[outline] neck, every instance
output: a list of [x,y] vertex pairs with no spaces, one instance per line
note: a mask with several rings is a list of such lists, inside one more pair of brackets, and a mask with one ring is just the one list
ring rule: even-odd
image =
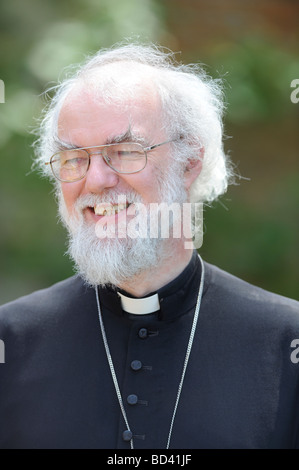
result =
[[157,266],[141,273],[133,278],[118,286],[125,291],[136,297],[143,297],[151,293],[156,291],[176,278],[186,267],[190,261],[194,250],[184,248],[183,246],[179,247],[175,246],[168,250],[161,259]]

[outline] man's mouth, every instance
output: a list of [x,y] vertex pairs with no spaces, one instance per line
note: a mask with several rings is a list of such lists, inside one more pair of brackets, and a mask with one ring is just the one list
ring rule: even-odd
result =
[[126,202],[128,203],[113,204],[109,203],[103,203],[95,205],[92,209],[94,210],[95,215],[104,216],[108,216],[115,215],[128,208],[130,204],[130,203]]

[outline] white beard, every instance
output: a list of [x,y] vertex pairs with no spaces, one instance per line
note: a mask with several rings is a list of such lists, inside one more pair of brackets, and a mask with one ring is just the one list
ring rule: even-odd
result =
[[[137,276],[156,267],[165,261],[167,257],[173,255],[168,249],[170,245],[169,240],[158,237],[152,239],[149,235],[149,226],[148,219],[143,221],[146,225],[147,238],[129,238],[98,238],[95,232],[95,226],[86,223],[83,217],[82,208],[105,202],[116,201],[120,193],[115,190],[105,190],[100,196],[88,195],[79,197],[75,205],[74,215],[69,216],[60,188],[57,193],[59,204],[59,213],[62,221],[69,233],[69,244],[67,252],[75,264],[76,270],[90,286],[107,285],[120,286],[129,280],[133,280]],[[166,176],[163,181],[159,178],[160,195],[159,200],[170,205],[174,202],[182,203],[186,201],[187,197],[182,178],[178,169],[174,169],[171,173]],[[125,195],[128,202],[143,203],[138,193],[132,192]]]

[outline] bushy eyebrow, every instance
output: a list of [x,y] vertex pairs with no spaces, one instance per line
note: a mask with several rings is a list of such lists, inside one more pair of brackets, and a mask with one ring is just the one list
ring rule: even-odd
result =
[[133,132],[130,127],[129,127],[127,131],[121,134],[115,135],[108,138],[106,142],[108,144],[118,143],[125,142],[132,142],[139,143],[139,144],[147,146],[148,144],[147,140],[143,137]]
[[[148,146],[149,142],[143,137],[133,132],[129,126],[127,131],[121,134],[119,134],[108,137],[105,143],[99,143],[99,146],[102,145],[126,142],[135,142],[140,144],[144,146]],[[57,150],[69,150],[83,148],[89,148],[87,147],[83,147],[72,144],[68,142],[62,141],[59,137],[55,137],[54,144]]]
[[79,148],[79,147],[73,144],[66,142],[65,142],[61,140],[57,137],[54,140],[54,145],[57,149],[58,150],[69,150]]

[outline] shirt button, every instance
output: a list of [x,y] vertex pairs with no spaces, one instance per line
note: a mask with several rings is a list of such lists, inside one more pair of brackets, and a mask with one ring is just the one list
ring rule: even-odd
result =
[[148,334],[148,330],[146,328],[143,328],[139,329],[138,335],[140,339],[141,338],[142,339],[147,338]]
[[131,431],[127,430],[125,430],[122,435],[123,439],[123,440],[127,442],[131,440],[133,436],[133,433]]
[[137,371],[141,369],[142,368],[142,364],[141,361],[137,360],[133,360],[131,363],[131,369],[135,371]]
[[127,403],[130,405],[136,405],[138,401],[138,399],[137,395],[133,394],[132,394],[128,396],[127,399]]

